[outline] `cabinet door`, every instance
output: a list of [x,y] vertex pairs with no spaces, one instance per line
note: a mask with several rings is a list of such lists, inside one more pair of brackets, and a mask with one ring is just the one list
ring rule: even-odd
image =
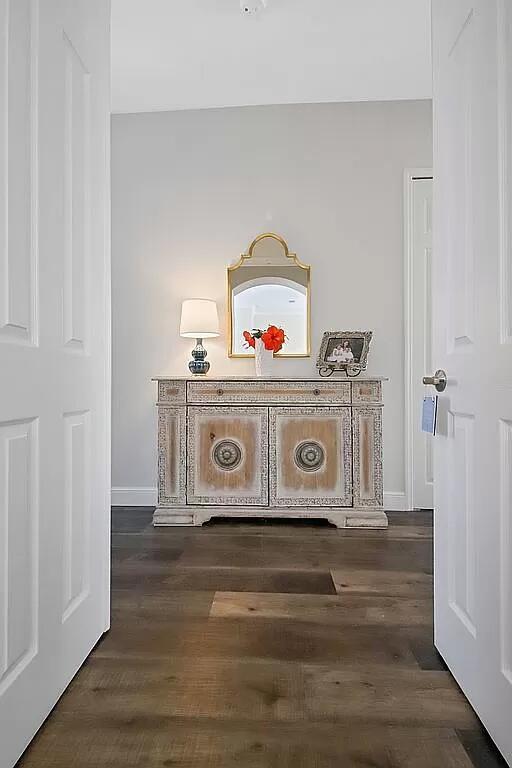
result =
[[383,503],[382,439],[382,412],[380,407],[368,407],[353,407],[353,454],[354,496],[354,507],[382,507]]
[[256,407],[190,407],[188,411],[188,485],[187,500],[189,504],[212,505],[268,505],[268,413],[266,408]]
[[186,408],[174,406],[159,406],[158,413],[158,502],[161,506],[185,504],[186,500],[186,478],[185,467],[186,445]]
[[270,506],[336,506],[349,507],[352,503],[351,433],[350,407],[333,408],[325,407],[283,407],[270,409]]

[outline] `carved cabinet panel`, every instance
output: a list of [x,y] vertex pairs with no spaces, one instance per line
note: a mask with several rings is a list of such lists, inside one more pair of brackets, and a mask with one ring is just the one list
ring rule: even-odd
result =
[[345,407],[333,408],[295,407],[295,408],[270,408],[270,464],[273,470],[270,477],[270,504],[277,506],[323,506],[328,505],[344,507],[352,505],[351,427],[350,408]]
[[254,407],[239,407],[223,408],[190,406],[188,413],[188,483],[187,502],[194,504],[254,505],[264,505],[268,503],[268,415],[266,408]]
[[186,473],[183,458],[186,452],[186,407],[161,405],[158,412],[158,501],[160,505],[181,504],[186,503]]
[[353,465],[354,487],[354,506],[369,507],[382,506],[383,502],[382,444],[382,413],[380,407],[354,407],[352,411],[353,433]]

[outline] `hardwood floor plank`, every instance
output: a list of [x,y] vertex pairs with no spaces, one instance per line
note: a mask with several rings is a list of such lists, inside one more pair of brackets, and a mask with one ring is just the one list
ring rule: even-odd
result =
[[471,757],[473,768],[507,768],[507,764],[502,756],[483,727],[468,731],[464,730],[457,730],[457,734],[467,753]]
[[138,533],[147,528],[151,525],[153,512],[153,508],[131,507],[116,507],[112,509],[111,517],[112,533],[125,532]]
[[[193,529],[164,529],[188,533],[188,538],[194,538],[194,545],[208,547],[212,549],[226,549],[234,546],[243,547],[258,547],[271,546],[276,542],[283,542],[285,546],[302,541],[306,535],[313,548],[335,545],[337,542],[354,539],[361,541],[361,529],[350,528],[338,529],[329,526],[320,528],[316,526],[306,528],[293,525],[280,526],[272,530],[269,526],[262,528],[255,526],[243,526],[235,524],[231,527],[227,526],[211,527],[205,526]],[[413,539],[432,540],[433,533],[431,528],[423,525],[403,525],[381,529],[364,529],[364,541],[395,541]],[[148,536],[149,532],[145,530],[144,537]],[[157,533],[162,529],[154,529]]]
[[448,670],[447,666],[441,656],[437,651],[434,645],[433,638],[433,632],[430,632],[429,637],[413,637],[410,643],[410,647],[421,669],[434,671],[435,670]]
[[192,617],[207,618],[210,613],[214,592],[204,591],[170,591],[166,589],[149,593],[139,592],[126,589],[112,591],[112,624],[132,622],[137,624],[141,622],[146,626],[150,626],[155,623],[166,622],[177,618]]
[[472,764],[454,732],[449,729],[366,727],[359,730],[331,724],[278,723],[261,722],[251,723],[200,718],[154,718],[150,716],[128,719],[112,713],[107,720],[94,714],[87,715],[79,722],[72,716],[63,715],[59,723],[51,722],[26,756],[23,768],[69,768],[76,765],[76,754],[82,755],[79,768],[161,768],[166,766],[184,768],[385,768],[472,768]]
[[427,723],[440,727],[475,728],[478,721],[468,702],[462,696],[449,672],[395,669],[370,665],[363,669],[342,665],[321,667],[305,664],[303,668],[306,682],[306,699],[308,715],[313,719],[341,720],[360,719],[367,722],[376,721],[388,724],[405,724],[418,725]]
[[399,571],[361,570],[353,568],[345,568],[343,569],[332,569],[331,572],[336,591],[340,594],[371,594],[392,597],[404,597],[433,599],[433,589],[432,574],[420,571]]
[[180,566],[211,568],[227,567],[240,568],[303,570],[319,570],[356,567],[377,570],[399,570],[432,572],[432,543],[430,539],[405,541],[400,540],[378,539],[361,540],[356,538],[337,537],[331,541],[311,542],[306,548],[303,542],[290,538],[278,541],[262,540],[258,548],[243,548],[224,540],[224,548],[206,546],[204,539],[191,539],[179,561]]
[[214,666],[214,659],[259,659],[263,660],[337,662],[344,659],[354,665],[375,663],[419,669],[409,646],[409,636],[399,627],[378,627],[378,639],[373,626],[345,626],[341,632],[333,631],[332,626],[293,620],[261,619],[257,622],[246,618],[228,620],[214,617],[202,621],[188,618],[172,619],[166,622],[161,617],[160,621],[152,623],[150,633],[146,625],[128,620],[118,621],[95,649],[95,657],[110,658],[125,657],[142,658],[177,656],[206,659]]
[[433,524],[433,510],[418,510],[416,511],[404,512],[388,511],[387,513],[388,519],[392,527],[402,526],[403,525],[407,526],[412,524],[415,525],[425,526],[432,530]]
[[206,717],[226,719],[267,720],[304,720],[304,687],[302,669],[299,664],[252,660],[244,661],[232,658],[219,658],[160,656],[103,658],[97,655],[85,667],[59,705],[60,711],[69,714],[73,712],[78,716],[92,712],[108,718],[112,713],[137,719],[149,714],[156,718],[177,717]]
[[311,594],[335,594],[335,589],[330,572],[321,570],[313,571],[262,568],[258,567],[187,567],[182,565],[180,560],[175,568],[168,571],[165,583],[170,589],[187,590],[242,591]]
[[419,599],[375,596],[347,595],[328,595],[322,596],[287,594],[269,594],[242,592],[216,592],[214,598],[210,615],[221,618],[286,619],[339,626],[384,625],[393,625],[408,626],[420,624],[430,627],[432,623],[432,602],[430,598]]
[[420,670],[406,670],[371,664],[349,669],[342,664],[326,665],[254,660],[169,657],[123,658],[101,658],[97,656],[87,664],[59,704],[60,712],[79,715],[91,712],[107,717],[112,713],[138,719],[150,712],[155,718],[176,717],[203,717],[255,721],[325,721],[345,724],[352,723],[354,728],[370,724],[423,726],[474,729],[478,727],[478,720],[447,672],[424,672]]

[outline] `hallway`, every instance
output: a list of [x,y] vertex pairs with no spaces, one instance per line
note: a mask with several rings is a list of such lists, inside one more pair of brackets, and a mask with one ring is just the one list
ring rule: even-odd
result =
[[391,514],[388,531],[337,530],[323,525],[213,523],[201,529],[152,529],[150,511],[116,509],[113,513],[112,629],[96,648],[19,764],[19,768],[119,768],[171,766],[202,768],[491,768],[504,766],[432,645],[432,527],[429,513]]

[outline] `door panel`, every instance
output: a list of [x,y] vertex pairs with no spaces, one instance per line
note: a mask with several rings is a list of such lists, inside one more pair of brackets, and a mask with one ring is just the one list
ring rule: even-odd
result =
[[500,290],[499,294],[500,310],[500,344],[512,344],[512,172],[512,8],[508,0],[499,0],[497,25],[498,33],[498,160],[500,217],[499,264]]
[[475,522],[474,443],[475,421],[473,416],[454,412],[449,412],[449,436],[450,440],[449,465],[450,504],[451,516],[450,541],[450,575],[449,594],[450,606],[472,635],[476,636],[475,617]]
[[109,0],[0,0],[0,289],[0,572],[7,577],[0,581],[0,768],[11,768],[103,632],[109,627],[110,360],[109,355],[109,34]]
[[500,632],[500,664],[501,672],[507,685],[512,685],[512,524],[510,513],[512,506],[512,421],[506,420],[500,420],[500,536],[501,540],[500,563],[500,600],[502,614]]
[[234,407],[225,408],[207,407],[188,407],[188,504],[263,505],[268,504],[268,413],[266,408]]
[[0,597],[0,634],[5,643],[0,661],[0,693],[8,688],[13,680],[30,662],[37,651],[38,637],[37,608],[37,558],[38,522],[37,455],[38,451],[37,430],[37,421],[32,419],[0,424],[0,499],[7,499],[7,504],[2,506],[0,520],[0,541],[2,545],[1,557],[5,567],[5,579]]
[[37,29],[38,3],[34,0],[1,0],[0,5],[0,28],[5,32],[0,63],[0,113],[3,117],[0,124],[0,230],[2,237],[0,249],[0,340],[33,343],[37,319],[35,273],[37,245],[33,237],[35,225],[37,200],[36,169],[33,160],[36,152],[37,98],[37,80],[34,75],[38,60],[38,38]]
[[82,352],[86,352],[89,334],[88,301],[90,274],[90,247],[89,238],[90,216],[90,196],[89,151],[91,139],[90,132],[90,101],[91,75],[74,43],[64,30],[61,45],[63,49],[65,86],[64,101],[64,150],[65,158],[64,203],[65,240],[64,253],[64,315],[63,340],[66,347]]
[[350,408],[284,408],[270,408],[270,505],[275,506],[310,506],[327,505],[348,507],[352,505],[351,442]]

